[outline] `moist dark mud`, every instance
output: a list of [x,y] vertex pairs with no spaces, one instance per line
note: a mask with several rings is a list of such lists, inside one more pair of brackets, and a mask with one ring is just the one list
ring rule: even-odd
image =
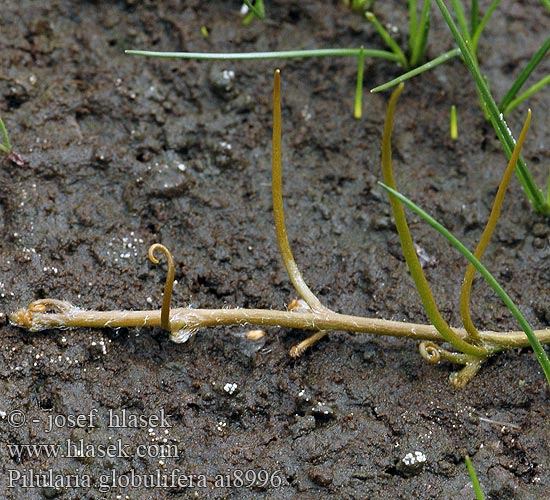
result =
[[[60,298],[87,309],[143,309],[160,307],[165,269],[147,261],[148,245],[159,241],[172,251],[177,263],[175,305],[282,308],[296,297],[278,255],[270,203],[271,80],[275,62],[209,62],[145,59],[123,55],[126,48],[215,52],[365,46],[383,48],[371,26],[337,2],[269,2],[267,20],[242,27],[238,2],[113,2],[64,0],[42,3],[25,0],[3,3],[0,24],[0,110],[23,166],[2,157],[0,173],[1,289],[2,334],[1,375],[2,499],[335,498],[474,498],[463,458],[470,454],[488,499],[544,499],[549,488],[548,386],[530,349],[515,350],[490,359],[466,388],[457,391],[447,382],[453,365],[427,366],[411,341],[335,332],[296,361],[287,353],[306,333],[270,328],[257,344],[244,339],[243,327],[201,330],[192,344],[176,345],[160,329],[47,331],[33,335],[6,324],[6,314],[40,297]],[[285,199],[291,243],[305,279],[326,305],[340,312],[419,322],[427,321],[401,254],[385,194],[378,186],[381,130],[387,95],[365,95],[362,120],[352,120],[355,61],[342,59],[279,61],[283,83]],[[456,60],[408,83],[399,103],[393,143],[397,185],[473,248],[487,218],[506,159],[479,108],[475,89],[467,70]],[[514,179],[498,227],[484,260],[537,329],[550,326],[549,222],[532,210]],[[541,3],[532,0],[520,3],[503,0],[480,45],[480,60],[498,98],[547,36]],[[426,272],[442,312],[451,324],[458,325],[458,293],[466,262],[418,218],[409,216],[413,237],[428,257]],[[540,186],[544,184],[550,159],[550,117],[547,89],[528,100],[535,116],[524,152]],[[511,316],[481,279],[474,285],[473,316],[479,329],[518,329]],[[399,68],[388,62],[370,61],[365,70],[366,90],[399,75]],[[398,2],[377,2],[376,13],[406,36],[406,8]],[[439,14],[434,11],[428,53],[431,58],[453,46]],[[45,449],[17,453],[8,445],[61,444],[63,456],[48,456]],[[451,104],[458,106],[459,140],[449,140],[448,119]],[[63,484],[31,484],[32,476],[52,472]],[[527,104],[508,117],[514,132],[519,130]],[[67,453],[67,440],[89,451],[76,458]],[[158,483],[176,469],[181,477],[180,485]],[[138,425],[108,419],[142,416]]]

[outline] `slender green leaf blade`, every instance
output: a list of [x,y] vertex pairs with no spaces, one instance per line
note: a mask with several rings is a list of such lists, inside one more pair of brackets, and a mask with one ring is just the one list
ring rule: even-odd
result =
[[[125,54],[161,58],[174,58],[204,60],[255,60],[280,59],[322,57],[358,57],[360,49],[350,48],[330,48],[328,49],[314,49],[287,51],[259,52],[243,53],[217,53],[183,52],[164,52],[137,50],[126,50]],[[399,57],[395,54],[389,51],[373,49],[364,49],[365,57],[380,58],[386,59],[395,62],[401,62]]]
[[424,73],[449,60],[457,56],[461,53],[459,48],[455,48],[416,68],[386,83],[372,89],[371,92],[374,93],[386,90],[420,74]]
[[537,67],[550,48],[550,38],[549,36],[528,63],[514,82],[507,93],[499,104],[499,108],[504,114],[508,106],[515,98],[520,89],[536,67]]
[[465,461],[470,478],[472,482],[473,489],[477,500],[485,500],[485,497],[481,488],[477,475],[470,458],[467,454],[465,457]]

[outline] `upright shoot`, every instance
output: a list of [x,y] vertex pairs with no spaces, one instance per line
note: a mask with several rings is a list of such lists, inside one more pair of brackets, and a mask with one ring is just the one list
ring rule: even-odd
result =
[[[440,313],[418,258],[408,226],[403,206],[398,200],[390,195],[389,199],[404,256],[429,319],[444,339],[451,344],[458,350],[466,354],[476,357],[485,357],[489,352],[488,348],[473,345],[457,335],[444,319]],[[392,189],[397,190],[393,172],[391,153],[391,138],[396,102],[403,89],[402,83],[393,91],[388,105],[382,140],[382,167],[384,183]]]
[[[493,276],[485,267],[452,233],[420,207],[398,191],[387,185],[381,184],[384,189],[389,192],[392,198],[401,202],[418,215],[443,236],[465,257],[469,260],[501,299],[521,326],[542,368],[548,383],[550,386],[550,361],[536,334],[529,323],[510,297]],[[494,353],[501,350],[498,345],[493,345]]]
[[[488,221],[473,255],[480,261],[488,245],[499,218],[503,204],[505,195],[508,187],[531,121],[531,111],[529,110],[521,132],[510,159],[504,173],[498,189]],[[460,300],[460,313],[462,322],[469,335],[470,342],[477,343],[481,342],[479,332],[474,325],[471,318],[470,305],[470,298],[472,285],[476,270],[471,262],[466,270],[461,289]]]
[[175,273],[175,265],[173,256],[167,248],[163,245],[157,243],[150,246],[148,250],[148,256],[151,262],[155,264],[159,264],[159,260],[155,256],[155,252],[158,250],[163,254],[167,261],[167,274],[163,294],[163,298],[161,312],[161,327],[170,332],[172,331],[170,323],[170,306]]
[[365,52],[363,46],[361,46],[358,58],[358,66],[357,73],[356,90],[354,104],[354,119],[360,119],[362,115],[362,99],[363,87],[364,65]]
[[465,455],[465,461],[466,465],[472,484],[473,489],[476,496],[476,500],[486,500],[482,490],[474,467],[469,456]]
[[280,92],[280,70],[276,69],[274,76],[273,103],[273,123],[272,146],[272,198],[274,217],[274,221],[278,246],[287,273],[295,289],[312,310],[323,310],[324,307],[319,300],[306,284],[296,263],[291,250],[287,235],[284,211],[282,191],[282,134],[281,115]]

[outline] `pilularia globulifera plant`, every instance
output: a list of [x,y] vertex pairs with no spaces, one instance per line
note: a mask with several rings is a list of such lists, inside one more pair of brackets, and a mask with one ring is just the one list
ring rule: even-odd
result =
[[[429,216],[397,191],[391,160],[391,137],[395,107],[402,85],[395,90],[389,102],[383,136],[382,153],[383,186],[390,194],[390,201],[405,258],[432,325],[419,324],[341,314],[324,305],[306,283],[294,259],[287,235],[283,201],[280,84],[280,74],[278,69],[274,76],[272,158],[272,200],[275,230],[280,254],[287,273],[300,299],[291,303],[287,310],[229,308],[213,309],[172,308],[170,303],[174,278],[174,260],[169,250],[159,243],[150,246],[148,256],[153,263],[159,263],[157,256],[160,252],[167,261],[167,273],[161,309],[141,311],[94,311],[81,309],[65,301],[50,298],[32,301],[26,309],[21,309],[8,316],[13,324],[34,331],[56,328],[87,327],[96,328],[141,327],[161,327],[169,332],[171,340],[180,343],[185,342],[200,329],[231,325],[291,328],[314,331],[312,335],[291,349],[291,356],[298,356],[330,331],[338,330],[408,338],[420,341],[419,350],[423,358],[432,364],[445,360],[464,366],[461,370],[451,375],[451,383],[458,387],[464,386],[477,371],[485,360],[492,355],[508,349],[532,345],[550,383],[550,364],[540,343],[550,343],[550,329],[533,331],[511,300],[479,261],[486,247],[499,215],[507,186],[529,125],[529,114],[501,183],[489,221],[474,256],[463,247],[459,249],[500,295],[521,324],[523,331],[498,332],[477,330],[471,321],[469,314],[469,300],[474,267],[468,267],[460,305],[465,328],[452,328],[443,318],[438,309],[417,257],[404,213],[403,203],[419,213],[446,236],[455,247],[457,241]],[[453,350],[442,347],[442,343],[449,343]]]

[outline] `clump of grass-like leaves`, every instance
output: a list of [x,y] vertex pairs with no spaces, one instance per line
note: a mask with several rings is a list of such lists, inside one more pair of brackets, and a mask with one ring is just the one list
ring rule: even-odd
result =
[[[449,53],[453,56],[460,55],[472,74],[480,99],[483,111],[491,123],[507,156],[510,157],[514,148],[514,140],[505,119],[506,114],[550,82],[550,75],[544,77],[524,92],[519,94],[520,89],[550,49],[550,37],[546,39],[512,84],[498,106],[491,93],[487,79],[482,75],[477,56],[477,49],[480,35],[490,15],[501,0],[493,0],[485,16],[478,22],[479,15],[475,14],[477,8],[472,7],[471,21],[467,20],[460,0],[452,0],[453,12],[457,20],[455,23],[451,13],[442,0],[435,0],[456,42],[458,47]],[[536,212],[546,215],[550,215],[550,188],[545,194],[538,188],[530,171],[521,155],[517,160],[516,173],[526,195]],[[390,88],[418,74],[422,66],[372,90],[376,92]],[[547,184],[550,185],[550,176]]]
[[[430,24],[431,0],[424,0],[419,12],[416,0],[408,0],[409,37],[407,50],[402,49],[373,13],[369,11],[363,14],[374,26],[389,50],[382,50],[370,48],[339,48],[243,53],[219,53],[163,52],[136,50],[126,50],[128,54],[152,57],[209,60],[245,60],[332,57],[354,57],[358,60],[354,107],[354,118],[362,117],[362,102],[364,61],[365,57],[385,59],[395,62],[407,72],[392,81],[374,88],[372,92],[385,90],[427,71],[460,55],[474,77],[484,112],[492,124],[506,154],[510,157],[513,149],[513,138],[503,116],[550,82],[550,75],[543,78],[519,95],[523,85],[550,49],[550,36],[541,46],[515,80],[501,102],[497,105],[479,68],[477,50],[480,38],[500,0],[493,0],[485,13],[481,15],[478,0],[472,0],[468,18],[462,0],[451,0],[452,12],[458,21],[455,23],[443,0],[436,0],[458,46],[421,65],[426,58],[426,50]],[[537,186],[524,160],[520,157],[517,163],[516,172],[523,189],[536,212],[550,216],[550,175],[548,179],[546,197]],[[246,3],[251,10],[249,15],[262,19],[265,15],[263,2],[257,2],[253,5],[247,0]],[[452,137],[456,137],[456,126],[451,132]],[[363,3],[351,7],[365,7]],[[456,124],[456,112],[452,123]]]
[[[470,19],[467,18],[462,2],[458,0],[451,0],[452,11],[448,10],[443,0],[435,0],[443,15],[457,44],[456,48],[442,55],[443,62],[458,56],[461,56],[467,66],[471,70],[481,95],[481,85],[489,86],[487,80],[480,74],[477,52],[481,35],[495,9],[499,6],[500,0],[493,0],[485,14],[481,17],[477,0],[472,1],[470,12]],[[520,90],[532,73],[540,64],[550,48],[550,36],[542,44],[513,82],[496,108],[505,116],[513,109],[550,83],[550,74],[544,77],[520,94]],[[391,81],[373,88],[371,92],[377,92],[388,89],[434,67],[433,60],[426,64],[415,68]],[[456,24],[452,18],[452,12],[456,19]]]
[[[384,50],[366,47],[354,48],[334,48],[246,53],[206,53],[184,52],[164,52],[140,50],[126,50],[128,54],[152,57],[192,59],[201,60],[243,60],[336,57],[350,57],[358,59],[357,79],[354,106],[354,118],[360,118],[362,113],[363,66],[365,58],[382,59],[394,62],[406,71],[412,70],[406,78],[414,76],[429,70],[460,54],[459,49],[454,49],[440,55],[427,63],[420,66],[425,60],[427,44],[430,26],[431,0],[423,0],[420,10],[416,0],[408,0],[408,22],[409,26],[408,47],[404,48],[400,47],[389,32],[382,24],[374,13],[370,11],[364,12],[365,2],[351,4],[351,7],[364,13],[365,18],[373,25],[384,43],[388,48]],[[254,16],[261,19],[265,17],[263,2],[257,2],[253,5],[247,0],[245,3],[251,10],[245,19],[245,23],[249,22]],[[479,24],[477,28],[480,36],[490,15],[489,13]]]
[[[478,369],[479,365],[490,352],[492,348],[484,343],[473,324],[469,309],[470,296],[475,270],[479,272],[503,301],[523,329],[550,384],[550,362],[546,354],[532,328],[509,296],[479,260],[487,247],[499,217],[508,185],[529,127],[531,116],[530,111],[501,181],[488,221],[474,255],[443,226],[398,191],[394,180],[391,156],[391,133],[396,102],[403,88],[402,83],[391,96],[383,135],[382,154],[382,163],[384,182],[382,186],[391,194],[390,201],[404,256],[428,316],[443,338],[461,352],[456,359],[460,362],[464,361],[466,366],[462,373],[463,377],[469,376]],[[438,309],[416,253],[401,203],[405,204],[439,232],[470,261],[462,285],[460,304],[461,319],[468,334],[465,339],[458,336],[442,317]],[[426,357],[433,356],[438,360],[442,349],[430,343],[425,345]],[[446,353],[447,358],[452,359],[451,354]]]
[[[503,113],[494,100],[486,80],[481,73],[474,51],[470,48],[472,43],[457,26],[442,0],[436,1],[459,47],[465,63],[472,73],[484,109],[506,154],[510,157],[514,148],[514,139],[506,122]],[[516,172],[524,191],[536,211],[546,215],[550,215],[550,194],[545,198],[542,192],[537,186],[524,160],[519,156],[517,163]],[[512,87],[513,92],[508,92],[504,99],[505,106],[509,109],[515,95],[525,80],[550,48],[550,38],[548,38],[541,48],[527,66],[527,71],[522,72]],[[546,79],[550,82],[550,78]]]

